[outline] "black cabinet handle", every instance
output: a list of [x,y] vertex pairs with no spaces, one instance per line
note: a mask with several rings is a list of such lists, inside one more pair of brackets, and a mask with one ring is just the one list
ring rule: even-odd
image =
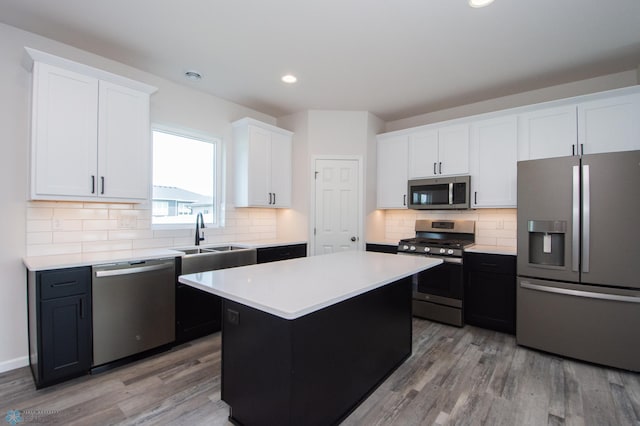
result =
[[474,204],[477,204],[477,191],[474,191]]
[[76,281],[68,281],[66,282],[61,282],[50,284],[50,287],[53,288],[66,286],[78,284],[77,283]]
[[105,192],[105,180],[104,176],[101,176],[101,194],[104,194]]
[[269,197],[269,201],[268,204],[271,205],[272,203],[272,193],[270,192],[268,193]]
[[405,193],[403,196],[403,205],[405,206],[407,205],[406,200],[407,195]]
[[577,155],[575,153],[575,146],[576,145],[572,144],[572,156],[573,156]]
[[433,167],[433,174],[435,175],[437,174],[436,170],[436,166],[437,164],[438,163],[434,162]]
[[276,193],[273,193],[273,203],[275,206],[276,202]]
[[91,193],[94,194],[95,192],[95,175],[91,175]]
[[439,162],[439,174],[442,174],[442,162]]
[[580,152],[581,150],[580,154],[583,155],[584,155],[584,144],[580,144]]

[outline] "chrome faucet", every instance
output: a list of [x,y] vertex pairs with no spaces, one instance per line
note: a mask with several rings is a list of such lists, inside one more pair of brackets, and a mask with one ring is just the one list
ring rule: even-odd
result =
[[205,229],[205,224],[204,222],[203,215],[201,212],[197,214],[196,222],[195,237],[195,245],[198,246],[200,245],[200,241],[204,241],[205,240],[204,235],[204,233],[201,234],[201,229]]

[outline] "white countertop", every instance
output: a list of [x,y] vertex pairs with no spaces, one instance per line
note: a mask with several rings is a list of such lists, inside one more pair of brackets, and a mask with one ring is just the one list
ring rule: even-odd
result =
[[128,250],[104,252],[73,254],[24,257],[23,262],[29,271],[37,271],[96,265],[101,264],[117,262],[135,261],[161,258],[178,257],[184,253],[173,250],[165,249],[145,249],[143,250]]
[[470,252],[491,254],[508,255],[517,255],[517,248],[510,246],[502,246],[480,245],[474,245],[463,250],[466,252]]
[[441,260],[418,256],[400,256],[389,254],[360,251],[349,251],[330,254],[193,274],[180,276],[179,281],[205,291],[286,319],[294,319],[340,302],[442,263]]
[[[299,241],[277,240],[259,240],[255,241],[246,241],[232,242],[227,244],[243,247],[252,248],[264,248],[273,247],[294,245],[303,244],[307,244],[307,241]],[[225,244],[213,243],[208,245],[216,246],[225,245]]]
[[[157,249],[122,250],[118,251],[39,256],[23,257],[23,264],[31,271],[37,271],[68,268],[73,267],[88,266],[107,263],[145,260],[159,258],[174,257],[178,257],[184,254],[178,250],[198,247],[194,245],[192,246],[180,246],[179,248]],[[212,247],[230,245],[249,248],[263,248],[292,245],[297,244],[306,244],[306,241],[270,240],[258,240],[252,241],[217,243],[204,244],[200,247]]]
[[367,240],[366,243],[369,244],[385,245],[394,246],[398,246],[399,242],[399,240]]

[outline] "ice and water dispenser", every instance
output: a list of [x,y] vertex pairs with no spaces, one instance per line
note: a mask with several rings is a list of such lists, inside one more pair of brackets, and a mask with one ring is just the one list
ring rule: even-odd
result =
[[528,224],[529,248],[529,263],[533,265],[537,265],[565,267],[565,244],[567,225],[567,221],[542,221],[530,220]]

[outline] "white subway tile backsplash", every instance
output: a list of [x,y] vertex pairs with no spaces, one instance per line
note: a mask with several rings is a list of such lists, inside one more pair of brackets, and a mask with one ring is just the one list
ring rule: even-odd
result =
[[471,220],[476,222],[476,243],[486,245],[500,245],[515,246],[517,234],[517,218],[515,209],[479,209],[475,210],[449,211],[384,210],[385,239],[392,241],[415,236],[415,220],[420,219],[426,219],[437,220],[441,219],[460,220]]
[[29,232],[26,239],[27,245],[50,244],[53,242],[53,232]]
[[27,256],[43,256],[56,255],[73,254],[77,254],[82,252],[82,247],[81,243],[69,243],[67,244],[33,244],[27,246]]
[[53,208],[47,207],[27,207],[27,220],[40,220],[51,219],[53,216]]
[[48,219],[46,220],[28,220],[27,223],[27,229],[29,229],[29,232],[41,232],[52,231],[52,221]]
[[101,220],[108,219],[108,210],[104,209],[86,208],[55,208],[53,212],[53,219],[68,219],[91,220]]
[[108,240],[127,240],[146,239],[153,238],[153,231],[149,230],[118,230],[114,231],[108,231]]
[[106,252],[124,250],[132,250],[133,245],[131,240],[121,240],[117,241],[102,241],[82,242],[82,252]]
[[58,243],[87,242],[96,241],[104,241],[108,240],[108,231],[74,231],[70,232],[53,232],[53,242],[57,244]]
[[[86,253],[149,248],[190,246],[194,244],[194,228],[174,229],[152,229],[151,218],[151,204],[59,202],[55,201],[30,201],[27,210],[27,256]],[[248,208],[236,209],[230,208],[225,213],[227,223],[221,228],[204,228],[205,244],[224,243],[232,241],[270,239],[276,238],[277,215],[275,209]]]

